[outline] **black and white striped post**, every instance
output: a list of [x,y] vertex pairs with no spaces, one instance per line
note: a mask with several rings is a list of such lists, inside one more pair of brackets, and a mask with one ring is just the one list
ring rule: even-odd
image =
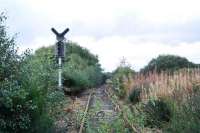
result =
[[64,46],[65,44],[66,38],[64,37],[65,35],[69,30],[69,28],[65,29],[62,33],[58,33],[54,28],[51,29],[52,31],[56,36],[57,41],[56,44],[56,56],[58,59],[58,67],[59,65],[58,72],[58,86],[61,90],[62,88],[62,59],[64,58],[65,54],[65,50]]

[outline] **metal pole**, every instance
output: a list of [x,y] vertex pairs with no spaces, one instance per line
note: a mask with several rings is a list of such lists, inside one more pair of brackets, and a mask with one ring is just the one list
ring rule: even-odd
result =
[[58,71],[58,86],[61,90],[62,86],[62,58],[60,56],[58,59],[59,68]]

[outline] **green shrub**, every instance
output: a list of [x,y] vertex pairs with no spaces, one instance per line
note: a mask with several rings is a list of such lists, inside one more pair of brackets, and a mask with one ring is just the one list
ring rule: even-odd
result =
[[107,81],[111,81],[112,75],[112,73],[108,72],[104,73],[103,72],[102,83],[107,84]]
[[140,88],[135,88],[137,89],[133,89],[131,93],[129,95],[129,101],[130,101],[134,104],[138,103],[139,101],[140,103],[141,98],[140,100],[141,90]]
[[128,66],[119,66],[113,73],[112,78],[112,82],[114,89],[116,93],[120,98],[124,98],[126,95],[126,90],[130,89],[125,86],[125,80],[127,80],[129,82],[134,74],[134,71]]
[[16,50],[15,43],[13,38],[9,38],[6,32],[4,24],[3,26],[4,17],[0,15],[0,132],[13,133],[19,133],[27,132],[34,133],[36,132],[40,133],[51,132],[53,127],[53,120],[51,116],[50,118],[49,111],[51,105],[48,100],[48,96],[52,91],[51,87],[56,85],[55,84],[54,74],[52,62],[43,50],[36,52],[38,56],[32,55],[27,51],[22,55],[18,55]]
[[186,58],[178,56],[172,55],[161,55],[156,58],[157,59],[152,59],[148,64],[148,65],[144,67],[141,71],[142,73],[146,73],[155,71],[160,73],[162,71],[168,71],[173,72],[179,69],[184,68],[189,68],[187,67],[192,68],[200,66],[197,64],[195,64],[187,60]]
[[165,101],[163,100],[150,100],[144,107],[144,111],[146,118],[145,126],[153,128],[154,127],[161,128],[163,124],[164,124],[170,121],[171,116],[171,112],[169,107]]
[[71,88],[72,93],[73,92],[76,92],[89,88],[90,84],[89,86],[89,81],[87,73],[84,72],[79,70],[65,69],[64,74],[64,86],[66,86],[70,88]]
[[[73,92],[78,92],[88,88],[94,87],[99,85],[102,84],[103,79],[102,81],[103,76],[101,67],[98,62],[98,58],[92,54],[86,49],[83,48],[75,43],[69,43],[65,44],[66,48],[64,61],[63,66],[63,83],[64,87],[68,88],[68,91]],[[58,64],[56,64],[57,60],[54,55],[54,49],[53,45],[48,47],[44,47],[37,50],[34,55],[36,59],[41,60],[40,57],[46,57],[46,60],[52,65],[46,69],[50,69],[51,72],[51,76],[55,77],[56,75],[57,77],[57,72]],[[57,82],[57,79],[53,80]]]
[[199,133],[200,131],[199,124],[200,126],[200,92],[199,87],[195,87],[195,93],[188,97],[187,101],[181,104],[179,103],[180,104],[172,102],[171,102],[170,106],[171,106],[173,112],[172,113],[172,117],[169,124],[166,128],[164,128],[165,131],[170,132],[177,133],[175,132],[189,133],[187,132]]
[[124,86],[122,78],[117,78],[112,80],[113,82],[112,81],[114,88],[114,90],[117,96],[121,98],[124,98],[126,95],[125,86]]
[[63,68],[64,82],[64,86],[70,88],[70,91],[73,92],[81,91],[82,90],[100,85],[101,83],[102,85],[103,77],[102,70],[99,64],[98,63],[98,58],[89,52],[88,50],[81,47],[74,43],[69,43],[65,46],[67,46],[66,55],[67,59],[64,64]]

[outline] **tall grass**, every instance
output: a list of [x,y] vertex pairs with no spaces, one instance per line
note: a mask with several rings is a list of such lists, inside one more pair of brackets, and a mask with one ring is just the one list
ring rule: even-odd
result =
[[[155,72],[149,73],[145,75],[139,73],[134,76],[131,81],[124,80],[124,84],[127,84],[128,89],[127,94],[129,95],[129,99],[135,107],[139,107],[140,115],[144,114],[144,127],[156,128],[160,128],[164,131],[171,132],[200,132],[199,123],[200,125],[200,71],[199,67],[194,69],[181,69],[177,71],[172,73],[166,72],[157,73]],[[136,101],[139,104],[135,104]],[[141,107],[138,105],[142,105]]]
[[168,98],[172,98],[177,101],[184,101],[187,97],[193,93],[193,89],[195,85],[200,85],[200,69],[196,68],[197,69],[182,69],[173,73],[163,72],[159,74],[155,72],[144,75],[139,73],[135,75],[131,82],[129,80],[129,88],[127,93],[131,93],[134,89],[138,88],[142,89],[142,92],[140,96],[143,101],[153,98],[163,98],[167,97]]
[[[139,130],[144,131],[149,131],[154,132],[154,128],[157,131],[172,132],[200,132],[200,127],[199,129],[200,121],[200,68],[188,68],[186,69],[181,69],[174,72],[159,72],[161,73],[152,72],[147,74],[137,73],[133,75],[122,75],[121,82],[119,82],[120,86],[123,86],[125,93],[123,93],[124,97],[128,96],[128,101],[119,98],[125,107],[126,104],[132,110],[126,114],[128,114],[135,117],[130,117],[130,121],[135,121],[131,124],[135,125]],[[112,85],[113,89],[116,89],[114,85]]]

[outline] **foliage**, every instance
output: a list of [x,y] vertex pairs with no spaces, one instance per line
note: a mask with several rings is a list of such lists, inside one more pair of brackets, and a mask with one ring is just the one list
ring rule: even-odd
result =
[[20,129],[24,130],[28,129],[30,126],[31,117],[29,113],[30,112],[36,108],[32,102],[31,100],[27,100],[28,93],[25,90],[19,83],[18,79],[19,73],[20,63],[19,59],[21,58],[17,55],[17,52],[15,48],[14,49],[15,45],[14,38],[9,38],[6,32],[5,25],[4,27],[3,23],[6,18],[1,13],[0,20],[0,72],[0,123],[0,131],[9,132],[11,132],[16,130],[17,133]]
[[131,102],[131,103],[135,104],[141,101],[141,95],[140,97],[141,91],[141,89],[140,88],[137,88],[133,89],[131,93],[129,95],[129,99]]
[[135,72],[130,68],[131,67],[127,65],[123,66],[122,65],[118,67],[113,73],[112,80],[113,86],[115,90],[117,95],[122,98],[126,96],[126,92],[129,88],[128,87],[130,86],[126,86],[126,82],[128,85],[133,76]]
[[152,127],[150,128],[154,127],[161,128],[163,123],[168,122],[169,122],[171,117],[171,113],[169,108],[167,104],[164,100],[149,100],[147,104],[145,105],[144,110],[146,117],[146,119],[145,126]]
[[[92,54],[86,49],[83,48],[75,43],[70,42],[65,44],[65,55],[63,67],[63,81],[64,87],[68,87],[68,91],[75,92],[100,85],[102,82],[102,76],[103,78],[102,70],[98,62],[98,58]],[[47,62],[51,63],[51,67],[46,68],[49,69],[51,68],[50,76],[51,75],[54,80],[50,80],[50,82],[55,83],[57,74],[58,63],[57,65],[55,65],[57,60],[55,56],[54,55],[54,49],[53,45],[48,47],[44,47],[39,49],[35,52],[35,58],[36,58],[40,60],[41,57],[45,57]]]
[[[8,37],[6,30],[6,28],[4,24],[4,22],[6,18],[2,13],[0,16],[0,64],[0,82],[5,80],[6,79],[16,79],[18,76],[18,72],[16,68],[18,68],[20,64],[21,63],[17,60],[20,58],[17,54],[17,52],[15,48],[15,43],[14,38],[12,38]],[[13,68],[15,69],[10,69]]]
[[[132,105],[131,107],[133,111],[132,115],[134,115],[133,119],[138,119],[140,120],[142,116],[145,120],[140,122],[135,120],[134,124],[138,123],[142,129],[146,132],[150,130],[156,132],[153,130],[161,130],[164,132],[199,132],[200,116],[199,117],[200,109],[200,91],[199,80],[200,78],[199,73],[199,69],[182,69],[171,74],[168,74],[168,72],[156,73],[151,73],[148,75],[139,74],[131,80],[135,83],[133,87],[134,89],[130,92],[129,96],[132,94],[135,88],[139,88],[141,92],[140,96],[140,100],[138,104]],[[134,110],[139,110],[137,111]]]
[[104,84],[108,82],[107,81],[111,80],[112,76],[112,73],[108,72],[104,72],[103,75],[102,80]]
[[174,72],[176,70],[183,68],[193,68],[199,66],[187,60],[186,58],[178,56],[172,55],[161,55],[156,58],[157,59],[152,59],[148,64],[148,65],[144,67],[144,68],[140,71],[144,73],[151,72],[155,71],[160,73],[162,71],[167,71]]
[[103,73],[102,75],[102,70],[98,62],[98,58],[92,54],[86,49],[85,49],[78,45],[74,43],[69,43],[67,44],[66,45],[66,55],[67,59],[66,59],[63,67],[64,73],[64,85],[71,88],[71,91],[79,91],[88,88],[94,87],[99,85],[102,83]]
[[[13,38],[11,38],[7,35],[5,27],[3,23],[5,17],[1,15],[0,24],[0,86],[0,132],[34,132],[53,132],[53,117],[50,117],[50,112],[49,112],[54,104],[48,104],[53,103],[50,99],[55,99],[58,93],[53,86],[55,86],[55,78],[53,68],[52,61],[48,59],[49,57],[42,52],[43,50],[36,51],[36,55],[31,55],[30,51],[26,51],[23,55],[18,55],[15,43]],[[58,95],[60,101],[63,101],[64,96]]]
[[44,47],[37,50],[36,50],[34,54],[29,56],[30,57],[26,59],[26,63],[24,64],[23,65],[22,69],[26,72],[30,72],[26,74],[29,76],[31,76],[31,78],[23,76],[24,78],[32,80],[28,83],[27,82],[27,86],[30,86],[30,84],[33,84],[33,88],[37,88],[37,93],[39,93],[37,97],[42,97],[43,101],[43,107],[44,113],[51,115],[51,118],[55,120],[60,115],[59,110],[61,113],[61,109],[65,102],[65,97],[62,91],[58,90],[57,87],[57,72],[55,71],[56,67],[55,61],[55,57],[52,55],[53,49]]
[[179,104],[176,102],[171,101],[171,108],[173,115],[171,116],[173,116],[168,126],[165,128],[163,129],[166,130],[168,132],[175,132],[173,133],[180,132],[186,133],[189,132],[196,132],[194,133],[200,132],[199,123],[200,125],[200,114],[199,116],[200,110],[200,94],[199,87],[198,87],[194,94],[193,94],[189,97],[185,103]]
[[97,65],[98,63],[98,57],[92,54],[86,49],[82,47],[75,43],[71,42],[70,42],[66,44],[66,54],[65,52],[66,56],[72,55],[70,54],[75,54],[82,58],[84,60],[85,64],[88,64],[89,66],[92,65]]

